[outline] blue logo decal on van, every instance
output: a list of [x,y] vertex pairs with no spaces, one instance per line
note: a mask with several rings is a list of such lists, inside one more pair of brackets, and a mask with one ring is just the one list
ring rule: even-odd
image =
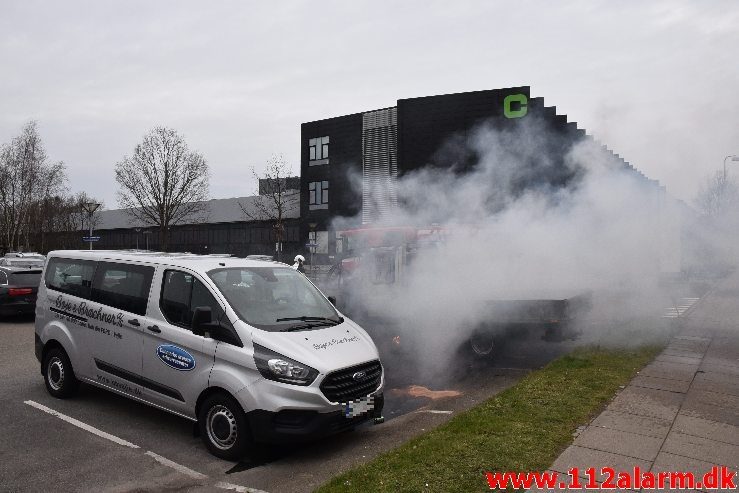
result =
[[195,368],[196,365],[194,357],[189,353],[183,349],[173,345],[158,345],[156,352],[158,357],[167,365],[177,370],[184,371],[189,371]]

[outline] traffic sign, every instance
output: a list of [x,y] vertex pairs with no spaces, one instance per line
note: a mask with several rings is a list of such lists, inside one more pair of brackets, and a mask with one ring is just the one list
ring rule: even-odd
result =
[[83,239],[84,242],[96,242],[100,240],[100,237],[98,236],[87,236],[83,237]]
[[306,243],[305,246],[309,248],[313,247],[317,247],[318,245],[317,243],[313,243],[309,242],[310,243]]

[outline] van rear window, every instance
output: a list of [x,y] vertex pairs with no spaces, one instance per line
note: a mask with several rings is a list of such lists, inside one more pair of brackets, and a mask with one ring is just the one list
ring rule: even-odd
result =
[[89,299],[93,275],[95,268],[95,262],[86,260],[67,259],[55,257],[49,259],[45,277],[45,283],[48,288],[78,297]]

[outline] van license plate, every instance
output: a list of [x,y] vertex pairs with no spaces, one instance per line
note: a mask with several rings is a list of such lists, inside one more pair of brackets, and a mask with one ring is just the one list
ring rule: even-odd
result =
[[347,418],[353,418],[359,416],[368,412],[374,409],[375,404],[374,400],[374,396],[366,396],[368,397],[363,397],[357,400],[348,402],[343,404],[344,408],[344,416]]

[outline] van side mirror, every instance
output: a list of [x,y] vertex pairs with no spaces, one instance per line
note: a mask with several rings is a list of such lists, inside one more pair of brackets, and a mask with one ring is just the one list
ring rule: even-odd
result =
[[335,297],[333,296],[328,296],[328,298],[327,298],[332,305],[336,306],[336,302],[337,302]]
[[208,326],[212,321],[212,311],[211,307],[203,306],[194,308],[193,315],[191,325],[191,329],[194,334],[198,335],[203,336]]
[[203,306],[201,307],[196,307],[193,312],[192,327],[192,332],[197,335],[220,341],[239,347],[243,347],[243,344],[236,331],[226,318],[225,322],[213,321],[211,307]]

